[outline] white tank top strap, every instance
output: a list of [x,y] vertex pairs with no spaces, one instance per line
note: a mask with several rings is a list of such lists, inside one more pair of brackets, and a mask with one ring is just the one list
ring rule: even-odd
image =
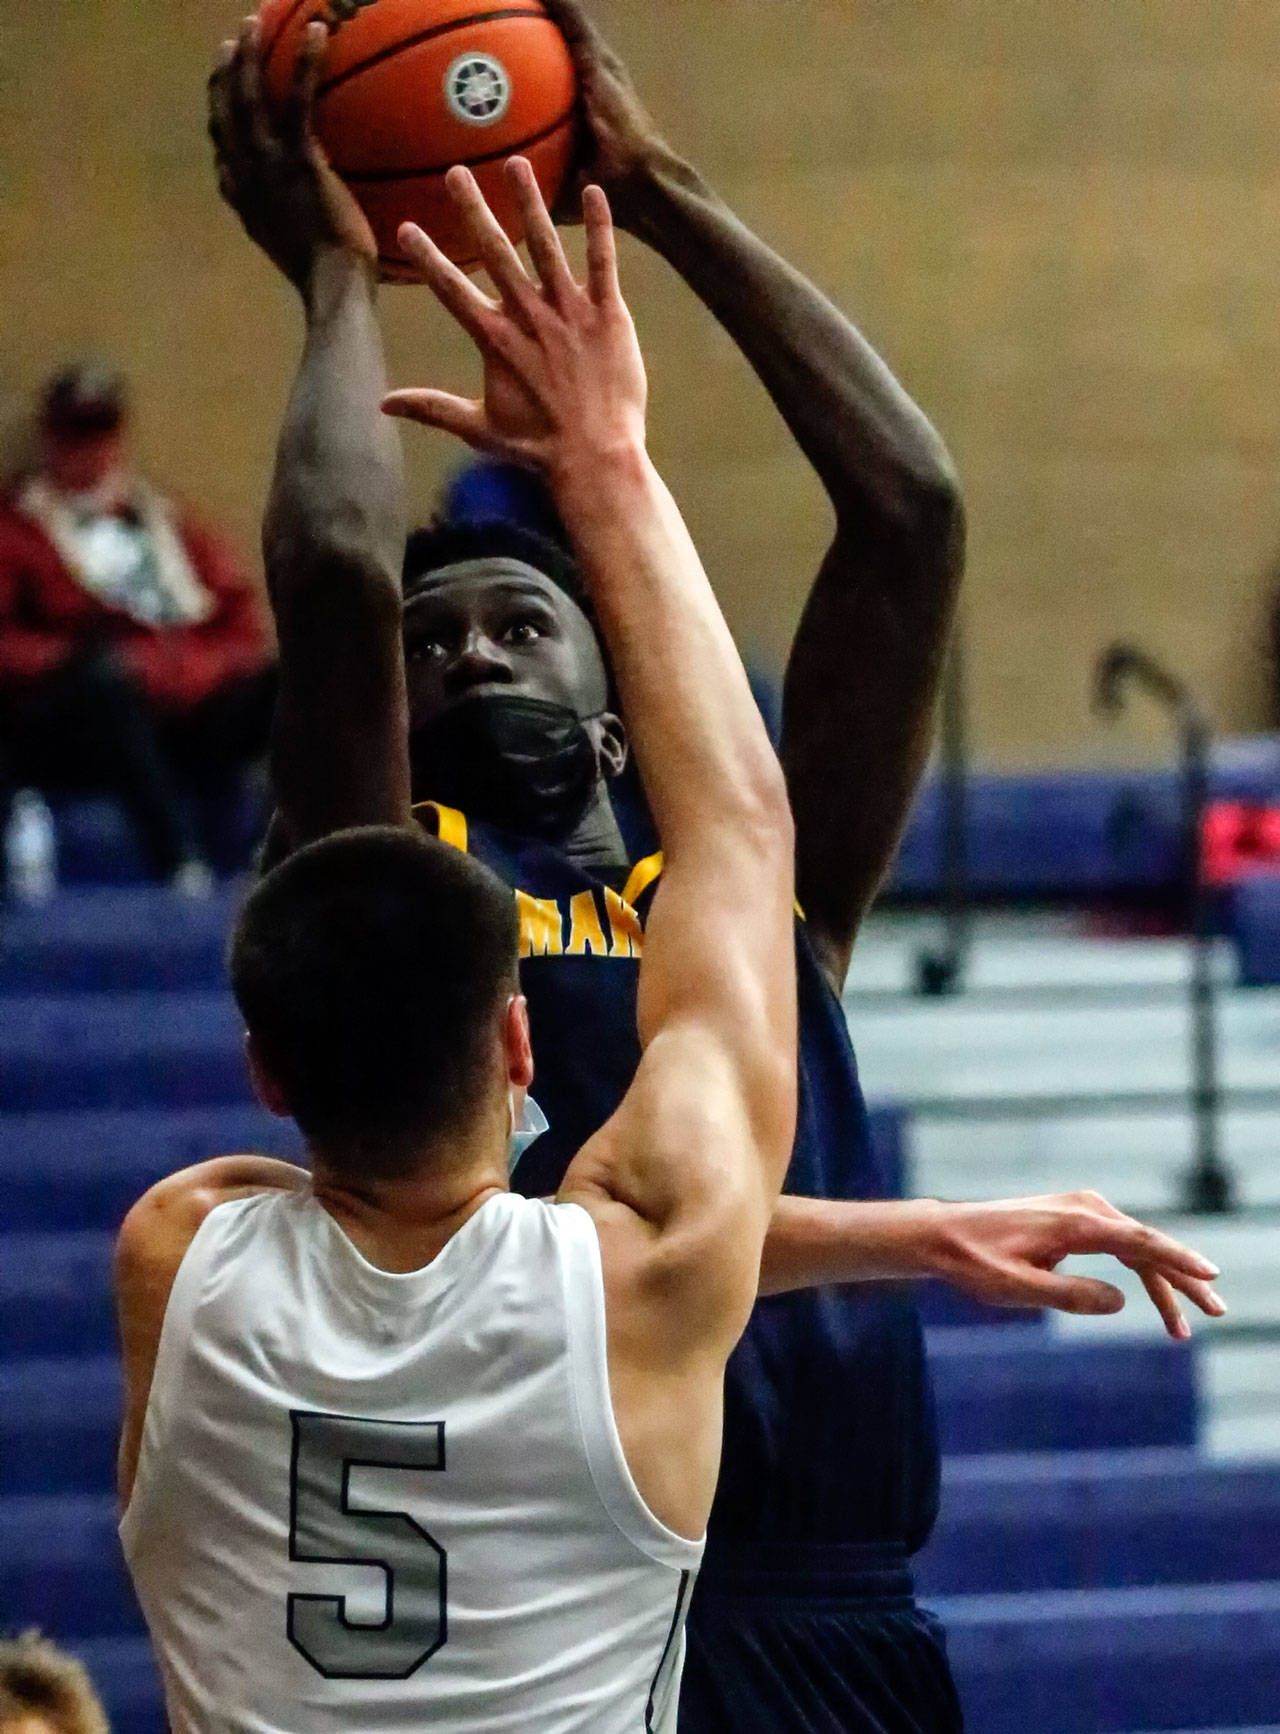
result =
[[594,1486],[608,1514],[623,1536],[650,1560],[679,1572],[696,1572],[704,1553],[704,1541],[688,1539],[667,1528],[650,1510],[637,1487],[626,1460],[613,1409],[608,1367],[606,1305],[599,1237],[592,1217],[579,1205],[554,1206],[560,1229],[564,1307],[568,1328],[572,1384],[579,1432]]

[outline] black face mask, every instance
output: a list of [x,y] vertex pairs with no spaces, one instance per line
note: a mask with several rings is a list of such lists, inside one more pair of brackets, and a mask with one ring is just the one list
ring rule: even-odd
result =
[[488,695],[464,701],[412,731],[412,757],[426,796],[515,834],[557,840],[571,833],[590,807],[600,776],[595,747],[583,721],[571,707],[537,699]]

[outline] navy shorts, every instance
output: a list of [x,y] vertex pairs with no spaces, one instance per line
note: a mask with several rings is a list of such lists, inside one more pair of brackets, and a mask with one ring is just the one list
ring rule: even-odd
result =
[[906,1556],[888,1550],[836,1546],[788,1551],[768,1560],[753,1550],[749,1562],[710,1561],[696,1588],[690,1611],[679,1726],[682,1734],[963,1734],[963,1719],[938,1621],[916,1605]]

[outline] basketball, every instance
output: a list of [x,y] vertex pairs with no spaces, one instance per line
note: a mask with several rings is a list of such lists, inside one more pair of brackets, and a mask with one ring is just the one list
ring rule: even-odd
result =
[[328,24],[331,37],[313,112],[316,132],[332,164],[360,201],[378,240],[382,276],[407,281],[414,273],[397,246],[399,224],[414,221],[457,263],[470,270],[476,263],[443,181],[455,163],[471,167],[492,209],[514,241],[522,238],[518,212],[501,170],[514,154],[529,158],[548,204],[554,204],[568,172],[574,144],[576,77],[567,43],[538,0],[479,8],[474,0],[265,0],[259,12],[265,81],[270,99],[278,105],[287,96],[304,30],[316,19]]

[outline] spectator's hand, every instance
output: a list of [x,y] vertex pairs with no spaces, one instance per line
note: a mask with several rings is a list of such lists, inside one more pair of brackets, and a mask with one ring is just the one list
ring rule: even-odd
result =
[[620,227],[629,227],[631,192],[639,184],[648,166],[667,151],[658,129],[639,98],[627,68],[586,13],[579,0],[544,0],[546,9],[569,43],[578,78],[582,113],[582,137],[576,176],[571,178],[555,210],[556,221],[568,224],[580,221],[581,194],[586,185],[597,183],[605,189]]
[[264,90],[258,22],[249,21],[237,41],[225,43],[222,58],[209,83],[209,132],[214,143],[220,191],[250,236],[306,298],[317,256],[325,249],[343,249],[376,268],[378,253],[373,233],[355,197],[330,167],[312,128],[312,108],[327,46],[327,29],[315,22],[305,32],[287,105],[278,117],[271,112]]
[[997,1306],[1046,1307],[1071,1313],[1103,1314],[1119,1312],[1126,1302],[1121,1290],[1097,1279],[1059,1274],[1057,1266],[1070,1255],[1108,1254],[1138,1274],[1172,1338],[1183,1340],[1191,1333],[1177,1298],[1180,1293],[1211,1318],[1223,1317],[1227,1308],[1211,1286],[1218,1269],[1189,1248],[1126,1215],[1096,1193],[1084,1193],[944,1207],[940,1254],[931,1263],[932,1273],[971,1297]]
[[408,223],[400,230],[400,245],[435,294],[474,340],[485,362],[485,397],[474,402],[435,390],[396,391],[384,401],[386,411],[450,432],[481,452],[539,467],[552,474],[590,465],[611,453],[644,446],[647,381],[634,326],[619,287],[614,232],[607,198],[598,186],[584,192],[588,269],[586,286],[575,281],[529,163],[517,157],[506,168],[519,201],[528,247],[539,280],[532,279],[467,169],[452,169],[447,184],[500,299],[491,299],[443,255],[423,231]]

